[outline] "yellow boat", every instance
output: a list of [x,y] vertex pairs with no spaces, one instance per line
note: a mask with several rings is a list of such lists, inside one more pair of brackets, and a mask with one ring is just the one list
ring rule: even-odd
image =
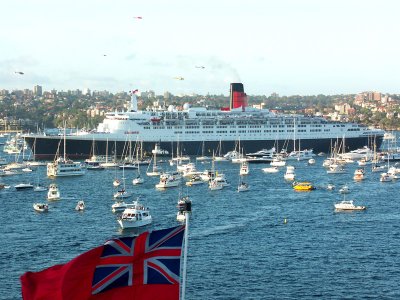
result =
[[297,191],[310,191],[315,189],[315,187],[309,182],[294,182],[293,185],[293,189]]

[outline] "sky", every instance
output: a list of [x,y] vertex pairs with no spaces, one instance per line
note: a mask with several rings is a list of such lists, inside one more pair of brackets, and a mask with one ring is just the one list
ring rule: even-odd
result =
[[390,0],[371,1],[347,0],[204,0],[200,1],[180,0],[37,0],[33,1],[14,0],[0,2],[0,89],[22,89],[40,85],[46,90],[90,89],[116,92],[137,89],[141,91],[154,90],[158,95],[168,91],[174,94],[229,94],[229,82],[243,82],[247,95],[268,95],[274,92],[283,95],[345,94],[366,91],[379,91],[383,93],[400,93],[400,1]]

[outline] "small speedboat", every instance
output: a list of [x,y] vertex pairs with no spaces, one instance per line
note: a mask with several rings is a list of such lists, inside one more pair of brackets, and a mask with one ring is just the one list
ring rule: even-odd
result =
[[339,189],[339,193],[344,194],[348,194],[350,191],[349,187],[346,185],[343,186],[343,187]]
[[47,191],[47,188],[39,184],[35,186],[33,190],[36,192],[40,192]]
[[243,182],[241,182],[238,186],[238,192],[242,192],[247,191],[251,188],[250,187],[247,183]]
[[335,189],[335,185],[333,184],[328,184],[327,186],[327,190],[334,190]]
[[117,187],[121,184],[120,180],[116,179],[113,181],[113,186],[116,187]]
[[314,165],[316,162],[314,158],[310,158],[308,161],[309,166],[310,165]]
[[34,210],[38,212],[47,212],[49,208],[48,205],[49,204],[43,203],[34,203],[33,206]]
[[77,206],[76,204],[75,210],[79,211],[83,211],[85,208],[85,204],[83,200],[79,200],[81,201],[78,201]]
[[29,190],[34,188],[32,184],[28,183],[21,183],[19,184],[18,184],[14,186],[17,191],[25,190]]
[[279,168],[275,166],[276,167],[272,167],[262,168],[262,171],[266,173],[275,173],[279,172]]

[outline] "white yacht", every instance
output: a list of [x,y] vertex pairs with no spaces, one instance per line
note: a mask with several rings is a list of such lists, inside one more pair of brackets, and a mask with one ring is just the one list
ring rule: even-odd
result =
[[151,223],[152,221],[152,217],[150,213],[149,208],[146,208],[141,204],[137,201],[135,201],[132,206],[125,209],[122,214],[118,221],[119,224],[122,229],[131,228],[135,228],[145,226]]
[[348,159],[346,158],[354,160],[367,159],[365,160],[372,159],[374,156],[374,151],[369,148],[370,147],[365,146],[364,147],[354,150],[351,151],[343,154],[339,154],[340,157],[346,159]]

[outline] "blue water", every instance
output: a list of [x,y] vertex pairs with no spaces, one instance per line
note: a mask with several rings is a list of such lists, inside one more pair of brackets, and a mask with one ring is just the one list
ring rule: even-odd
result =
[[[297,179],[311,181],[317,186],[317,190],[310,192],[295,192],[283,178],[283,169],[277,174],[265,174],[259,169],[265,165],[251,165],[247,180],[251,185],[251,190],[243,193],[236,192],[239,164],[218,163],[215,168],[225,173],[232,186],[218,191],[208,191],[206,184],[185,189],[193,200],[193,214],[191,218],[186,297],[192,299],[400,299],[400,201],[399,192],[400,182],[379,183],[379,174],[368,172],[364,181],[355,183],[352,179],[356,164],[347,166],[348,174],[328,175],[322,166],[322,158],[318,157],[316,165],[308,166],[303,162],[295,162]],[[50,180],[45,177],[45,168],[41,167],[33,173],[0,178],[0,182],[12,185],[28,181],[35,183],[38,177],[45,185],[55,181],[60,188],[62,200],[50,203],[50,212],[41,214],[34,212],[32,206],[33,202],[45,202],[46,193],[36,193],[32,191],[16,191],[12,188],[0,191],[1,211],[0,235],[2,242],[0,253],[0,299],[21,299],[19,276],[26,271],[37,271],[55,264],[63,263],[113,237],[136,233],[121,231],[111,210],[113,190],[112,183],[115,176],[115,170],[92,171],[81,177]],[[136,171],[125,171],[128,187],[147,206],[151,207],[154,223],[146,229],[160,229],[177,225],[176,218],[176,204],[179,192],[178,188],[161,191],[154,188],[158,178],[147,178],[143,186],[130,185]],[[365,205],[369,208],[364,212],[336,213],[332,204],[343,199],[337,190],[342,185],[347,183],[352,191],[346,199],[354,199],[357,204]],[[84,199],[88,209],[83,212],[76,212],[74,208],[79,199]],[[328,183],[335,183],[336,191],[327,191],[324,187]],[[198,169],[202,170],[210,165],[198,165]]]

